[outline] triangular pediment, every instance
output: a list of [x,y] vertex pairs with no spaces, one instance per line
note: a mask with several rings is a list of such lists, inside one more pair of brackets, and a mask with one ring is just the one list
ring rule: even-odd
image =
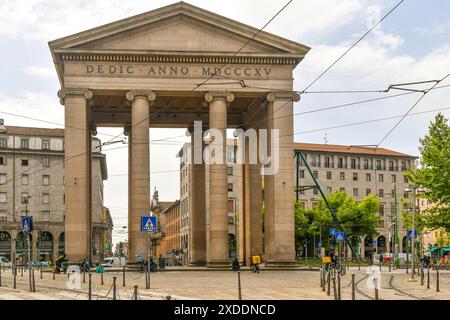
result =
[[124,52],[128,51],[139,52],[190,52],[231,53],[236,52],[245,44],[244,48],[239,52],[243,54],[272,55],[280,56],[284,55],[301,58],[308,52],[309,48],[303,45],[274,35],[263,31],[254,36],[259,31],[257,29],[188,4],[181,2],[174,4],[102,26],[53,41],[49,43],[52,53],[73,51],[80,52]]

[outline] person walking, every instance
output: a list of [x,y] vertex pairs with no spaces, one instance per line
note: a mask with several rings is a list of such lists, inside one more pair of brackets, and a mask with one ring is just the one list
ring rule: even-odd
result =
[[232,270],[235,271],[239,271],[240,267],[240,265],[239,261],[237,257],[234,257],[233,261],[232,262]]

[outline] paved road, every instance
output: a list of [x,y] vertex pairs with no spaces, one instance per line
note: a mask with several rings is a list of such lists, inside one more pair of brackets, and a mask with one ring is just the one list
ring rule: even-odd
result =
[[[123,287],[121,272],[105,274],[103,286],[99,274],[92,274],[92,287],[93,299],[112,299],[113,295],[112,291],[113,276],[117,277],[117,299],[131,299],[134,292],[134,285],[138,286],[139,299],[164,299],[169,295],[174,299],[238,299],[238,286],[237,273],[229,271],[173,271],[151,273],[151,290],[145,290],[145,278],[143,274],[129,272],[126,276],[126,286]],[[247,272],[241,272],[242,299],[274,299],[333,300],[333,289],[329,295],[321,290],[319,272],[315,271],[262,271],[258,274]],[[19,273],[17,277],[17,290],[13,290],[13,281],[11,271],[6,269],[2,274],[3,287],[0,288],[0,299],[87,299],[88,285],[88,275],[86,275],[86,283],[81,282],[81,288],[77,290],[69,290],[66,286],[67,275],[57,274],[54,281],[51,273],[44,273],[41,280],[39,272],[35,271],[36,293],[28,293],[28,273],[24,273],[23,277]],[[379,292],[380,299],[450,299],[450,271],[441,271],[440,293],[435,292],[435,273],[431,272],[431,288],[426,290],[426,281],[424,286],[420,286],[420,276],[417,283],[408,282],[409,277],[404,270],[396,270],[389,273],[387,269],[381,273],[381,288]],[[367,287],[366,281],[368,276],[364,267],[359,271],[357,267],[350,269],[341,281],[342,293],[342,299],[351,299],[351,274],[355,273],[357,285],[356,300],[374,299],[374,290]]]

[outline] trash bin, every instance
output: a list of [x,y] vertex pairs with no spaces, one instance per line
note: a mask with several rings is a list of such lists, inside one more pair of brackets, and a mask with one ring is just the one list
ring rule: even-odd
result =
[[103,273],[105,272],[105,268],[101,265],[98,265],[96,268],[96,272],[99,273]]
[[165,261],[166,259],[162,257],[160,258],[159,259],[159,267],[160,269],[164,269],[165,267]]

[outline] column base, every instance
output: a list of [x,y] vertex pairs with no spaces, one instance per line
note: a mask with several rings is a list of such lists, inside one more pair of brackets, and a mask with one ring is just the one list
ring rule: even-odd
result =
[[203,267],[207,265],[207,262],[205,261],[190,261],[188,264],[189,267]]
[[231,266],[231,261],[208,261],[206,266],[208,267],[206,268],[230,268]]

